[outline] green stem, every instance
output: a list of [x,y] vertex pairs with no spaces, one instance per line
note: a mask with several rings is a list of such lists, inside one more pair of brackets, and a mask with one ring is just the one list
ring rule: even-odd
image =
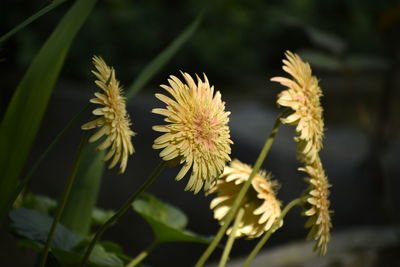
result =
[[153,172],[149,178],[145,182],[125,203],[117,212],[100,227],[91,241],[87,249],[86,250],[80,265],[82,267],[86,266],[88,262],[91,253],[95,245],[105,231],[113,224],[129,209],[130,209],[131,205],[135,199],[149,187],[159,175],[164,168],[167,162],[162,161]]
[[235,240],[236,232],[243,217],[244,213],[244,208],[240,209],[236,217],[230,234],[226,245],[224,249],[223,254],[221,258],[220,262],[218,266],[220,267],[224,267],[226,264],[227,263],[230,252],[233,246],[233,244]]
[[158,243],[155,239],[148,247],[132,260],[126,267],[134,267],[136,266],[146,258],[154,249],[158,244]]
[[58,207],[55,217],[51,226],[45,246],[44,250],[39,266],[44,267],[46,263],[49,252],[54,235],[58,224],[60,220],[62,215],[73,185],[80,162],[84,146],[87,142],[87,135],[85,132],[81,140],[76,158],[70,175],[68,178],[67,183],[64,189],[62,199]]
[[243,264],[243,267],[247,267],[254,258],[265,244],[273,233],[279,228],[280,223],[286,215],[294,206],[299,205],[304,201],[300,198],[297,198],[288,203],[282,212],[280,216],[275,221],[271,227],[268,232],[266,232],[262,238],[257,244],[253,250],[249,255]]
[[13,35],[34,21],[47,13],[58,6],[66,1],[67,0],[58,0],[60,1],[55,1],[45,7],[33,15],[28,18],[18,25],[8,32],[2,36],[0,38],[0,44],[7,40],[8,39]]
[[[15,201],[21,192],[29,182],[35,173],[38,167],[40,166],[47,155],[60,140],[69,129],[81,116],[88,108],[90,106],[88,105],[82,109],[77,115],[75,115],[57,135],[46,149],[35,162],[28,172],[24,177],[15,190],[13,195],[11,199],[9,201],[7,206],[6,211],[10,210]],[[0,215],[0,224],[2,223],[7,213],[5,213]]]
[[217,234],[211,243],[204,252],[197,262],[195,267],[199,267],[203,266],[209,257],[215,249],[232,221],[245,195],[251,184],[253,178],[259,170],[267,155],[270,149],[279,128],[281,115],[276,119],[271,132],[268,138],[265,143],[263,148],[259,155],[250,175],[248,179],[244,184],[234,202],[231,209],[227,215],[224,219],[222,224]]

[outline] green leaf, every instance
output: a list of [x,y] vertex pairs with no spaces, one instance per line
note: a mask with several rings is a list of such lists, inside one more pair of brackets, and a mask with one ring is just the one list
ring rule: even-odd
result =
[[[90,266],[101,267],[105,266],[112,267],[118,267],[123,266],[123,261],[112,253],[107,252],[102,246],[96,245],[91,255],[90,260]],[[76,251],[69,251],[57,249],[52,249],[52,253],[61,264],[61,266],[77,266],[81,261],[83,257],[82,254]]]
[[37,252],[41,252],[43,247],[38,242],[32,241],[28,239],[20,239],[22,240],[18,240],[17,245],[18,248],[28,248],[32,249]]
[[134,83],[131,85],[127,91],[126,96],[129,99],[133,97],[139,90],[143,88],[146,83],[158,72],[160,71],[162,67],[166,65],[168,62],[191,37],[197,29],[203,18],[203,14],[202,13],[196,17],[192,23],[188,25],[180,35],[166,48],[156,57],[152,61],[147,64],[135,79]]
[[[81,163],[78,168],[78,172],[67,203],[61,221],[67,228],[77,233],[84,235],[88,235],[92,222],[94,210],[100,186],[104,168],[104,164],[102,159],[104,156],[104,152],[99,152],[94,149],[98,144],[87,144],[82,153]],[[105,214],[100,214],[97,211],[97,219],[101,219],[100,216]]]
[[105,210],[98,208],[94,208],[92,212],[91,218],[92,220],[92,225],[100,225],[104,223],[115,214],[115,211],[113,210]]
[[[33,241],[43,244],[46,242],[48,233],[52,223],[53,218],[49,216],[37,211],[24,208],[20,208],[14,210],[10,212],[11,223],[11,227],[18,235]],[[63,225],[59,224],[56,230],[53,241],[52,247],[64,250],[70,250],[81,241],[83,238],[70,231],[66,228]]]
[[97,0],[77,0],[64,17],[39,51],[20,82],[8,106],[5,114],[0,125],[0,214],[7,212],[9,200],[13,197],[14,191],[18,184],[18,179],[35,139],[54,86],[59,74],[70,46],[77,33],[90,13]]
[[112,253],[110,253],[106,252],[104,248],[100,245],[96,245],[92,252],[90,257],[90,261],[94,263],[99,265],[110,266],[123,266],[123,262],[116,256]]
[[119,244],[109,241],[104,241],[99,243],[107,252],[113,253],[125,262],[130,262],[132,259],[132,257],[125,255],[123,249]]
[[132,205],[135,211],[139,213],[150,225],[155,235],[156,243],[167,242],[186,242],[209,243],[210,239],[196,234],[192,232],[185,230],[184,229],[187,224],[187,219],[184,213],[170,204],[164,203],[155,197],[149,194],[143,194],[140,199],[136,200]]
[[[36,250],[40,250],[43,249],[43,244],[47,241],[47,236],[53,220],[53,218],[35,210],[32,210],[24,208],[19,208],[10,212],[11,223],[11,227],[17,235],[27,239],[28,240],[22,240],[20,244],[21,246],[30,247]],[[64,265],[76,264],[80,262],[84,252],[76,249],[84,240],[83,236],[76,234],[67,229],[64,225],[58,224],[52,244],[52,252],[57,259]],[[116,256],[114,252],[108,252],[102,245],[97,245],[93,251],[90,258],[91,265],[98,266],[122,266],[123,262]],[[115,245],[112,249],[116,249]]]
[[[52,215],[56,208],[59,203],[55,200],[43,195],[37,195],[30,193],[22,200],[21,207],[29,209],[35,210],[48,215]],[[96,207],[92,208],[88,208],[89,204],[84,202],[89,200],[82,199],[82,202],[78,202],[80,203],[79,209],[76,209],[76,205],[74,210],[82,210],[90,212],[89,220],[89,226],[94,225],[100,225],[102,224],[115,214],[115,210],[104,210]],[[77,216],[82,212],[77,212],[75,216],[77,222],[81,218],[80,222],[85,224],[85,219],[86,215],[81,214],[81,217]],[[65,226],[70,230],[83,235],[88,235],[90,232],[82,233],[73,229],[66,224],[62,223]],[[95,177],[95,172],[88,172],[87,178],[90,173]],[[88,191],[84,187],[80,189],[84,192],[84,193]],[[86,184],[89,186],[97,186],[94,184]]]
[[46,214],[51,215],[54,211],[57,206],[57,201],[46,196],[42,195],[35,195],[31,193],[24,198],[22,202],[22,206],[23,208],[32,209],[40,212]]
[[39,11],[25,20],[21,23],[5,34],[0,38],[0,44],[8,39],[22,29],[34,21],[47,13],[66,1],[67,0],[55,0],[45,7],[43,8]]

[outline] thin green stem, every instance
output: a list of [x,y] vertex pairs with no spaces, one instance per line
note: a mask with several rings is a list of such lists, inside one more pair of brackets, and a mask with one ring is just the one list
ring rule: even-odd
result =
[[145,182],[125,203],[117,212],[100,227],[91,241],[87,249],[86,250],[80,265],[82,267],[86,266],[88,262],[91,253],[97,242],[101,237],[104,232],[113,224],[129,209],[130,209],[131,205],[135,199],[149,187],[155,180],[159,175],[164,168],[167,162],[163,161],[159,163],[159,164],[148,179]]
[[84,133],[79,146],[78,152],[73,165],[72,170],[65,186],[63,194],[62,199],[58,207],[55,217],[51,226],[45,246],[44,250],[39,266],[43,267],[45,266],[50,249],[53,238],[58,224],[61,218],[66,204],[72,188],[79,166],[81,159],[82,153],[84,146],[87,142],[87,135],[88,134]]
[[279,128],[281,115],[276,119],[271,132],[265,143],[263,148],[260,153],[250,175],[248,179],[244,184],[234,202],[229,212],[225,218],[224,217],[223,223],[213,240],[196,263],[195,267],[199,267],[203,266],[209,257],[215,249],[219,243],[223,236],[233,219],[245,195],[251,184],[252,180],[256,174],[259,170],[267,155],[271,147]]
[[273,233],[279,228],[280,223],[286,215],[294,206],[299,205],[304,201],[300,198],[297,198],[288,203],[281,213],[280,217],[277,218],[271,227],[269,231],[267,231],[249,255],[243,264],[243,267],[247,267],[254,258],[265,244]]
[[244,210],[245,209],[241,208],[236,216],[233,226],[226,245],[225,246],[220,262],[218,266],[220,267],[224,267],[226,264],[227,263],[230,252],[233,246],[233,244],[235,240],[237,230],[242,219],[244,214]]
[[[75,115],[57,135],[46,149],[35,162],[28,172],[21,181],[18,186],[15,190],[13,195],[11,199],[9,200],[6,211],[10,210],[15,201],[21,192],[29,182],[35,173],[38,168],[46,157],[47,155],[53,148],[61,139],[64,135],[70,128],[81,116],[87,109],[88,109],[89,105],[88,103],[77,115]],[[0,215],[0,224],[3,222],[4,218],[7,213],[5,213]]]
[[155,240],[153,240],[153,242],[143,251],[130,262],[126,267],[134,267],[136,266],[144,260],[154,249],[158,244],[159,243]]
[[8,39],[13,35],[31,23],[45,14],[58,6],[66,1],[67,0],[59,0],[53,2],[42,9],[33,15],[29,17],[21,23],[8,32],[2,36],[0,38],[0,44],[7,40]]

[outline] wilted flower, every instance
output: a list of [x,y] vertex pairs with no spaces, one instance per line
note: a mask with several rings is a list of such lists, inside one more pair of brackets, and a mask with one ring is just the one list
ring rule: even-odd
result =
[[82,130],[86,130],[101,127],[96,133],[90,137],[89,142],[94,142],[104,135],[108,136],[97,148],[97,150],[103,150],[110,149],[102,160],[106,161],[113,157],[113,158],[108,168],[112,168],[120,161],[120,174],[125,171],[127,164],[128,156],[134,153],[134,149],[130,138],[136,134],[130,128],[131,123],[126,110],[125,99],[122,95],[122,90],[118,81],[115,77],[115,72],[114,68],[107,66],[101,57],[94,56],[93,61],[96,71],[91,72],[98,78],[95,82],[104,92],[95,92],[96,97],[90,100],[91,103],[102,105],[103,106],[96,109],[91,113],[99,117],[81,126]]
[[330,185],[325,174],[320,158],[317,156],[316,160],[311,164],[299,169],[307,173],[309,177],[305,178],[309,185],[306,195],[306,210],[303,214],[310,217],[306,223],[306,227],[311,229],[307,238],[317,240],[313,250],[318,250],[320,255],[324,255],[327,250],[327,245],[330,239],[330,228],[332,227],[329,208],[330,204],[328,197],[329,197],[329,189]]
[[192,167],[192,172],[188,183],[185,190],[191,190],[198,193],[204,184],[204,190],[208,190],[211,187],[222,172],[227,161],[231,161],[229,155],[231,151],[230,144],[232,144],[228,124],[230,112],[225,112],[225,103],[221,101],[221,95],[218,90],[214,95],[214,87],[209,85],[208,78],[204,75],[204,82],[197,75],[197,85],[190,75],[186,73],[182,73],[187,84],[182,83],[177,77],[172,76],[168,79],[169,85],[160,85],[173,97],[171,98],[161,94],[154,95],[168,106],[164,109],[160,108],[153,109],[151,112],[165,116],[165,122],[170,123],[165,125],[154,126],[153,130],[165,133],[156,139],[153,146],[154,149],[163,149],[160,154],[163,160],[183,164],[183,166],[177,175],[175,180],[181,180]]
[[281,92],[278,96],[277,103],[282,106],[291,108],[294,112],[285,118],[280,119],[283,123],[291,125],[297,125],[296,131],[299,135],[294,138],[298,143],[298,148],[300,153],[299,158],[304,162],[313,162],[316,158],[318,153],[322,147],[322,141],[324,125],[322,114],[323,110],[320,103],[320,99],[322,92],[320,88],[316,77],[312,76],[312,72],[309,64],[302,61],[298,55],[288,51],[285,54],[287,58],[283,60],[284,65],[282,69],[294,78],[290,79],[283,77],[275,77],[271,79],[289,88]]
[[[243,216],[235,235],[236,238],[242,237],[251,238],[255,238],[260,236],[266,231],[270,230],[274,222],[281,214],[281,203],[276,197],[276,189],[278,184],[271,180],[271,174],[261,171],[256,174],[252,181],[251,185],[244,198],[239,208],[244,210]],[[248,165],[243,163],[238,160],[233,160],[230,165],[225,167],[224,172],[218,180],[216,186],[211,189],[209,193],[217,193],[217,196],[210,202],[210,207],[214,212],[214,218],[218,220],[222,223],[232,206],[243,185],[248,179],[253,169]],[[227,234],[230,234],[232,228],[228,228]]]

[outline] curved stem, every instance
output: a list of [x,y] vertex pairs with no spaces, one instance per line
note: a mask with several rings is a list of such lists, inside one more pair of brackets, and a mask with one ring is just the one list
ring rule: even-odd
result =
[[222,224],[217,234],[211,243],[204,252],[197,262],[195,267],[200,267],[204,265],[204,264],[215,249],[232,221],[245,195],[251,184],[252,180],[256,174],[259,170],[267,155],[271,147],[278,130],[280,123],[280,119],[282,115],[279,115],[274,124],[271,132],[268,138],[265,143],[263,148],[259,155],[250,175],[248,179],[244,184],[234,202],[231,209],[227,215],[224,219]]
[[158,243],[155,239],[148,247],[132,260],[126,267],[134,267],[136,266],[146,258],[158,244]]
[[301,198],[297,198],[288,203],[282,212],[280,216],[275,221],[268,232],[267,231],[249,255],[243,264],[243,267],[247,267],[254,258],[258,253],[260,250],[268,240],[273,233],[279,228],[280,223],[289,211],[291,209],[295,206],[301,204],[303,200]]
[[225,246],[222,257],[218,266],[219,267],[224,267],[226,264],[227,263],[230,252],[233,246],[233,244],[235,240],[236,232],[243,217],[244,213],[244,208],[240,209],[236,217],[230,234],[226,245]]
[[149,187],[159,175],[164,168],[167,162],[163,161],[159,163],[159,164],[148,179],[145,182],[125,203],[117,212],[100,227],[91,241],[87,249],[86,250],[80,265],[82,267],[86,266],[89,259],[91,253],[95,245],[105,231],[113,224],[129,209],[130,209],[131,205],[135,199]]
[[70,175],[67,180],[67,184],[65,185],[63,194],[62,199],[58,207],[55,217],[51,226],[45,246],[44,250],[39,266],[44,267],[45,266],[50,249],[53,238],[58,224],[63,214],[64,209],[71,191],[77,172],[81,159],[83,148],[86,143],[87,139],[87,135],[85,132],[81,140],[76,158]]

